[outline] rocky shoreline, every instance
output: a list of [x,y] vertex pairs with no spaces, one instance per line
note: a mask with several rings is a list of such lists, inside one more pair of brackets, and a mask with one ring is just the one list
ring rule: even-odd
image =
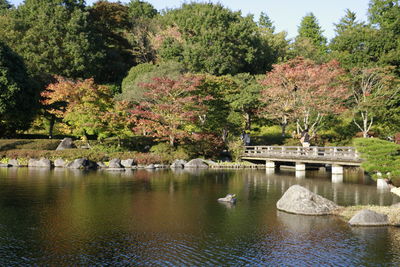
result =
[[127,159],[123,160],[116,158],[112,159],[108,162],[95,162],[84,158],[80,158],[70,161],[65,160],[61,158],[58,158],[53,161],[46,158],[36,159],[32,158],[28,160],[24,159],[10,159],[5,163],[0,163],[0,167],[6,168],[11,167],[23,167],[46,168],[58,168],[81,169],[88,170],[103,169],[111,171],[122,171],[128,169],[162,169],[173,168],[171,169],[180,168],[203,168],[201,169],[209,168],[216,164],[214,161],[197,158],[189,161],[178,159],[169,165],[165,164],[158,164],[140,165],[136,164],[134,159]]

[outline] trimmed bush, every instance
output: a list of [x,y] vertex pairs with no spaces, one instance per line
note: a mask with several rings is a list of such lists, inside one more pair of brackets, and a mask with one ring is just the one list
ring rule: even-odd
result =
[[357,149],[361,154],[361,157],[365,160],[362,164],[362,166],[367,172],[372,174],[375,179],[377,178],[376,173],[380,172],[384,177],[391,178],[395,182],[400,182],[400,145],[387,141],[375,138],[359,138],[354,140],[354,144]]

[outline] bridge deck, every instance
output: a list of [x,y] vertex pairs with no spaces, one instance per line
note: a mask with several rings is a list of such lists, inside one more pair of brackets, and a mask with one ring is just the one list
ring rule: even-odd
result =
[[241,158],[244,160],[257,160],[289,162],[315,163],[324,164],[329,164],[353,166],[361,166],[362,160],[354,147],[313,147],[305,148],[297,146],[246,146]]

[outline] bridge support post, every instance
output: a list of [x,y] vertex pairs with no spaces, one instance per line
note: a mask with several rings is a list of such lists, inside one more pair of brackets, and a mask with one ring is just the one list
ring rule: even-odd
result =
[[343,166],[339,165],[332,165],[332,174],[342,174],[343,176],[344,171]]
[[271,161],[266,161],[266,167],[267,169],[272,168],[274,169],[275,167],[275,162]]
[[343,183],[343,174],[333,174],[332,172],[332,183]]
[[306,165],[303,163],[296,162],[295,169],[297,171],[305,171],[306,169]]
[[296,169],[295,174],[296,178],[300,179],[304,179],[306,176],[306,171],[297,171]]

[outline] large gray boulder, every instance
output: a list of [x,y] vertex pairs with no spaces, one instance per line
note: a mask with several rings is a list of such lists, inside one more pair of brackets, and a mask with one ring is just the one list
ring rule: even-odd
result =
[[183,166],[185,167],[183,168],[206,168],[210,167],[208,165],[203,159],[198,158],[196,159],[191,160]]
[[125,160],[121,160],[120,164],[125,168],[132,168],[132,167],[134,164],[134,160],[132,159],[127,159]]
[[382,226],[387,225],[389,224],[388,217],[387,215],[378,213],[367,209],[363,209],[355,214],[350,220],[349,223],[352,226]]
[[288,189],[277,203],[277,208],[280,210],[285,211],[290,213],[308,215],[324,215],[331,214],[339,207],[335,203],[318,195],[303,187],[299,185],[293,185]]
[[170,168],[184,168],[184,165],[188,162],[185,160],[178,159],[174,161],[170,166]]
[[51,168],[52,165],[50,160],[45,158],[37,159],[30,158],[28,162],[28,167],[40,167]]
[[112,159],[111,159],[108,166],[109,168],[113,168],[113,169],[117,168],[121,168],[125,167],[121,165],[121,160],[116,158]]
[[61,150],[70,149],[75,147],[73,143],[72,138],[64,138],[61,142],[56,149],[57,150]]
[[64,167],[68,164],[65,162],[66,161],[60,158],[56,159],[54,162],[54,166],[57,167]]
[[78,158],[80,159],[76,159],[68,164],[67,167],[73,169],[93,169],[97,168],[97,164],[85,158]]

